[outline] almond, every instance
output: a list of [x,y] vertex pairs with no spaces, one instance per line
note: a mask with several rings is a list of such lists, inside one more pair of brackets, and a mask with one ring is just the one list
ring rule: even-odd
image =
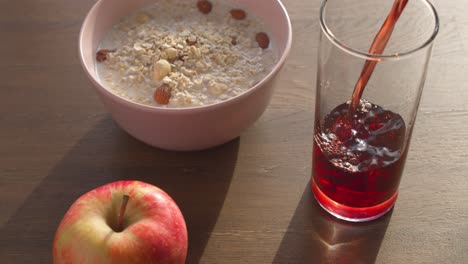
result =
[[230,12],[231,15],[233,19],[238,20],[244,20],[247,16],[246,12],[244,10],[240,9],[232,9]]
[[107,55],[110,53],[115,52],[115,50],[101,49],[103,50],[99,50],[96,54],[96,59],[98,62],[102,62],[106,60],[107,60]]
[[232,45],[237,45],[238,41],[237,43],[237,37],[232,37],[231,42]]
[[256,41],[258,44],[260,48],[265,49],[269,47],[270,40],[267,34],[263,32],[261,32],[256,35]]
[[136,18],[137,22],[141,23],[139,24],[144,24],[148,23],[151,19],[150,15],[149,15],[145,13],[142,13],[138,14]]
[[204,14],[209,14],[211,12],[212,8],[212,3],[210,1],[204,0],[199,0],[197,3],[197,7],[200,12]]
[[162,105],[166,105],[168,104],[171,97],[171,93],[172,89],[168,84],[163,84],[157,88],[154,94],[154,98],[155,102]]

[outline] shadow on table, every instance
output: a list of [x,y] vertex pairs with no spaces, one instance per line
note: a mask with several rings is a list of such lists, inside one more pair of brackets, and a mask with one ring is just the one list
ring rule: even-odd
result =
[[315,200],[308,184],[305,190],[278,250],[274,259],[273,263],[325,263],[329,264],[340,263],[351,263],[355,264],[368,263],[375,263],[380,247],[393,211],[392,210],[379,219],[365,223],[350,223],[339,220],[333,217],[323,210]]
[[239,145],[239,138],[219,147],[200,152],[173,152],[160,150],[143,144],[124,133],[107,117],[85,135],[43,180],[9,221],[2,232],[1,246],[5,256],[15,256],[16,263],[50,263],[53,237],[58,224],[70,205],[82,194],[104,184],[121,179],[141,180],[161,187],[176,201],[184,215],[189,233],[189,249],[187,263],[198,263],[223,205],[235,167]]

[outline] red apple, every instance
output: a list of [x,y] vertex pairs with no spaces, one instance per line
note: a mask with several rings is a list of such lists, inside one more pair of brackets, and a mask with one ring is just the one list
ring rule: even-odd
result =
[[53,259],[55,264],[64,263],[70,264],[79,263],[140,263],[181,264],[185,262],[187,251],[187,233],[186,226],[183,216],[175,202],[162,190],[152,185],[137,181],[119,181],[102,186],[83,195],[71,206],[58,227],[53,244]]

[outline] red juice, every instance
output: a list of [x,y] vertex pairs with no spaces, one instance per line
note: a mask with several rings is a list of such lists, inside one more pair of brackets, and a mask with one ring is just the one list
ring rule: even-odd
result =
[[[351,221],[365,221],[374,219],[386,213],[395,203],[398,193],[398,188],[405,161],[408,147],[404,146],[406,129],[405,123],[401,116],[369,102],[361,99],[366,86],[379,60],[367,60],[355,85],[350,102],[338,106],[326,116],[323,126],[316,120],[314,139],[312,179],[312,189],[317,200],[324,209],[339,218]],[[369,50],[369,54],[382,54],[392,34],[395,25],[409,0],[395,0],[391,10],[373,41]]]
[[408,148],[405,144],[406,125],[400,115],[364,100],[360,100],[360,103],[352,115],[350,111],[349,102],[340,105],[325,117],[323,124],[316,123],[314,139],[312,181],[312,189],[316,198],[325,209],[336,216],[353,221],[362,221],[374,219],[387,212],[393,205],[397,196],[397,191],[404,165]]
[[[391,10],[385,20],[379,31],[376,35],[369,49],[368,54],[382,54],[393,32],[393,30],[408,1],[409,0],[395,0]],[[352,94],[351,99],[350,109],[351,113],[355,110],[359,103],[365,88],[377,64],[378,60],[366,60],[366,61],[362,70],[359,78],[356,83]]]

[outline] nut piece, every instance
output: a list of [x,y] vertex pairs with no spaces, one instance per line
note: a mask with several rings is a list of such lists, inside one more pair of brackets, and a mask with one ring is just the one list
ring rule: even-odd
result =
[[215,95],[219,95],[225,92],[227,89],[228,88],[226,84],[222,83],[215,82],[211,82],[208,89],[210,92],[211,93]]
[[258,44],[260,48],[265,49],[269,47],[270,40],[267,34],[263,32],[261,32],[256,35],[256,41]]
[[210,1],[206,0],[199,0],[197,3],[197,7],[200,12],[204,14],[209,14],[211,12],[212,8],[212,3]]
[[172,89],[168,84],[163,84],[156,89],[153,97],[156,103],[164,105],[166,105],[168,104],[171,97],[171,93]]
[[102,62],[106,60],[107,60],[107,55],[110,53],[115,52],[115,50],[101,49],[103,50],[99,50],[96,54],[96,59],[98,62]]
[[187,44],[189,44],[191,46],[195,45],[197,42],[197,37],[193,35],[190,35],[186,40]]
[[171,72],[171,66],[167,60],[162,59],[153,64],[153,79],[159,81],[160,81]]
[[231,15],[233,19],[238,20],[243,20],[245,19],[247,15],[245,11],[241,9],[232,9],[230,12]]
[[168,48],[164,50],[164,52],[169,60],[173,61],[173,60],[177,59],[178,55],[178,53],[177,49],[170,47],[172,48]]
[[196,58],[200,58],[201,56],[201,52],[199,48],[198,50],[198,48],[194,46],[190,46],[190,53]]

